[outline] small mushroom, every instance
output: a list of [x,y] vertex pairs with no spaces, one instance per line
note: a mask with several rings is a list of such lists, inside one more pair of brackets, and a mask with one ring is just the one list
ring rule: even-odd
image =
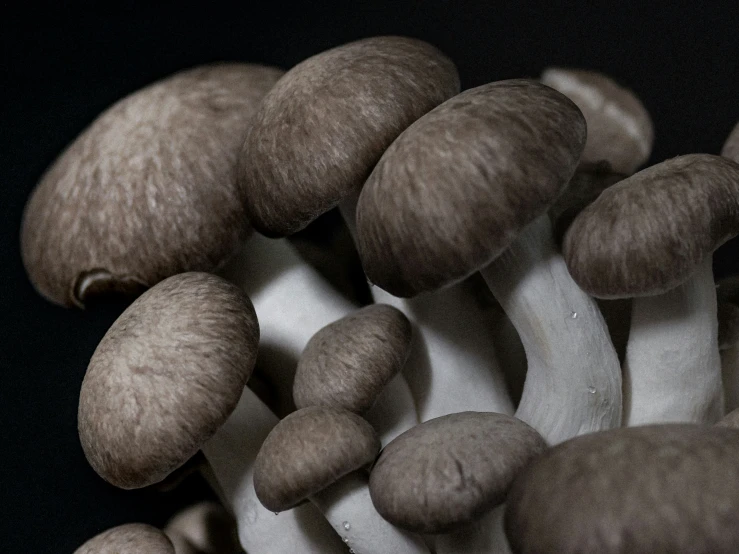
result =
[[172,542],[162,531],[150,525],[139,523],[132,523],[118,526],[105,531],[90,539],[77,549],[73,554],[176,554]]
[[392,554],[429,553],[421,540],[391,526],[375,510],[371,502],[366,476],[360,471],[373,462],[380,448],[380,442],[371,426],[359,416],[347,411],[325,406],[311,406],[292,413],[278,423],[263,443],[254,465],[254,486],[257,496],[265,508],[277,512],[290,509],[308,499],[317,505],[349,548],[358,554]]
[[735,462],[739,456],[739,431],[722,427],[685,424],[666,424],[611,430],[574,438],[550,450],[533,463],[518,476],[508,496],[505,517],[506,532],[514,554],[553,553],[647,554],[660,553],[694,553],[731,554],[739,552],[739,465]]
[[188,507],[174,515],[166,524],[164,532],[174,544],[175,554],[244,554],[239,544],[235,518],[218,503],[205,501]]

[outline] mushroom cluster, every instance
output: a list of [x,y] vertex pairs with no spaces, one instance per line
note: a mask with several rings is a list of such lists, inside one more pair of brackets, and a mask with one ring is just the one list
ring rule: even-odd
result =
[[[511,79],[462,90],[455,63],[429,43],[404,37],[373,37],[321,52],[287,71],[249,64],[217,64],[184,71],[134,93],[108,109],[66,149],[44,175],[27,203],[21,230],[22,257],[29,277],[39,293],[57,304],[84,308],[113,295],[132,299],[93,353],[79,393],[79,439],[90,466],[106,481],[125,490],[160,483],[203,457],[202,470],[222,503],[198,506],[172,520],[163,532],[145,524],[128,524],[102,532],[77,552],[196,552],[409,554],[583,552],[625,553],[670,552],[727,554],[739,552],[739,290],[732,280],[714,285],[711,252],[739,232],[739,125],[719,154],[687,154],[646,167],[655,135],[648,112],[635,94],[599,72],[551,67],[538,79]],[[301,257],[290,237],[333,208],[339,210],[356,247],[375,302],[363,307]],[[329,267],[346,261],[330,257]]]

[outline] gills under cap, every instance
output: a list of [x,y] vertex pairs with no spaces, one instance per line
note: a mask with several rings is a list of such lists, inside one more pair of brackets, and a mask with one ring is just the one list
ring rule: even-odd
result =
[[258,323],[251,301],[239,288],[214,275],[202,273],[185,273],[168,278],[151,288],[134,302],[113,324],[101,341],[91,359],[81,387],[78,414],[78,427],[81,444],[88,461],[98,474],[113,485],[126,489],[143,487],[160,481],[194,455],[228,417],[235,408],[255,364],[259,337]]
[[434,47],[417,39],[387,36],[364,39],[334,48],[311,57],[291,69],[266,96],[256,116],[241,153],[239,175],[248,202],[247,215],[254,228],[268,236],[285,236],[300,230],[317,217],[335,206],[348,195],[357,193],[377,160],[399,133],[421,116],[459,91],[459,80],[455,64]]
[[160,530],[150,525],[138,523],[121,525],[105,531],[94,537],[75,550],[74,554],[175,554],[175,550],[169,538]]
[[535,81],[512,80],[492,83],[462,92],[422,117],[402,133],[385,152],[362,189],[357,206],[358,245],[365,272],[371,281],[396,296],[408,297],[459,281],[487,265],[507,248],[526,225],[545,212],[560,194],[574,173],[586,138],[585,120],[575,104],[562,94]]

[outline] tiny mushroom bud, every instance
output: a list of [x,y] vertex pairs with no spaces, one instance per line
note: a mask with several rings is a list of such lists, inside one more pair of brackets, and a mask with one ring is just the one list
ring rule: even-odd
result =
[[103,532],[87,541],[74,552],[75,554],[176,554],[171,541],[162,531],[150,525],[138,523],[131,523],[118,526]]

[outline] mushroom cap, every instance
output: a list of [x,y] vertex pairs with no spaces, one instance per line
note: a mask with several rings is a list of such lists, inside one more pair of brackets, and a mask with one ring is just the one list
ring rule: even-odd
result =
[[505,517],[506,535],[515,554],[549,552],[623,554],[685,553],[726,554],[739,552],[739,463],[739,431],[725,428],[683,424],[668,424],[617,429],[580,436],[556,446],[530,465],[516,480],[508,496]]
[[235,408],[255,363],[259,337],[258,323],[251,301],[239,288],[214,275],[202,273],[185,273],[165,279],[144,293],[116,320],[100,342],[91,359],[81,387],[78,414],[78,427],[81,444],[88,461],[98,474],[113,485],[126,489],[143,487],[160,481],[187,461],[215,432]]
[[574,173],[586,136],[585,120],[573,102],[558,92],[535,81],[510,80],[487,84],[461,93],[442,104],[415,122],[398,137],[382,156],[360,193],[357,208],[358,247],[365,271],[370,281],[397,296],[407,297],[460,281],[488,264],[508,247],[525,226],[548,209],[562,191]]
[[370,475],[370,492],[373,503],[382,517],[398,527],[422,533],[444,533],[472,521],[503,502],[516,475],[534,458],[546,449],[545,441],[534,429],[516,418],[497,413],[475,412],[463,412],[435,418],[412,428],[395,439],[384,448]]
[[293,412],[278,423],[266,438],[255,461],[253,481],[256,494],[263,506],[269,510],[277,512],[292,508],[310,496],[319,492],[348,474],[372,463],[380,449],[380,442],[372,426],[359,416],[351,412],[327,406],[312,406]]
[[733,428],[739,430],[739,408],[732,411],[716,424],[717,426]]
[[577,69],[552,67],[544,71],[540,81],[571,98],[582,112],[587,123],[587,141],[581,158],[584,163],[591,163],[605,160],[609,162],[617,173],[630,174],[647,161],[651,153],[654,140],[654,129],[650,116],[643,104],[633,92],[621,86],[607,76],[597,72]]
[[67,306],[83,306],[96,296],[114,293],[136,295],[166,277],[186,271],[210,271],[226,260],[249,232],[236,176],[237,159],[245,132],[261,98],[281,76],[282,70],[263,66],[231,63],[204,66],[175,74],[126,97],[105,111],[65,150],[43,176],[26,204],[21,231],[21,250],[25,268],[35,288],[50,301]]
[[435,47],[416,39],[388,36],[364,39],[331,49],[307,59],[290,70],[265,97],[245,142],[240,160],[239,176],[248,200],[247,215],[254,228],[268,236],[284,236],[294,233],[359,189],[380,156],[400,132],[422,115],[459,91],[459,79],[455,65]]
[[73,554],[175,554],[175,550],[169,538],[160,530],[150,525],[139,523],[132,523],[118,526],[105,531],[90,539],[77,549]]
[[563,252],[570,273],[579,286],[592,296],[607,298],[646,296],[660,294],[679,285],[689,278],[696,267],[718,247],[739,232],[739,165],[723,157],[704,154],[693,154],[674,158],[643,170],[608,188],[576,217],[565,235]]
[[301,408],[313,405],[323,405],[341,408],[357,413],[363,413],[371,408],[387,383],[401,370],[409,354],[412,335],[411,323],[402,312],[388,305],[374,304],[365,307],[321,329],[310,339],[303,352],[298,363],[293,386],[293,395],[296,406]]
[[737,123],[729,135],[722,148],[721,155],[739,163],[739,123]]

